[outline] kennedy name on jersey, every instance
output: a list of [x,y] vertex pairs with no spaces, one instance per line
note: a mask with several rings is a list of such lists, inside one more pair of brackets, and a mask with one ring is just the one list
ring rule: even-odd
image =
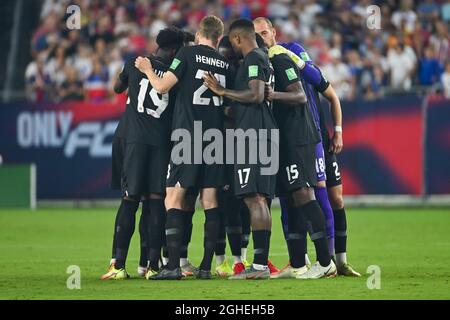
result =
[[228,69],[230,64],[222,60],[216,58],[208,57],[201,55],[196,54],[196,62],[201,63],[202,63],[218,67],[225,69]]

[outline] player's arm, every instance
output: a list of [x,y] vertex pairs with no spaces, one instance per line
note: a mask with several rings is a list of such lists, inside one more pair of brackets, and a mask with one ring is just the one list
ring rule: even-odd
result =
[[212,91],[216,94],[238,102],[245,103],[256,104],[260,103],[264,101],[265,87],[265,82],[261,80],[257,79],[249,80],[248,85],[249,89],[243,90],[237,90],[227,89],[220,85],[217,79],[210,73],[206,73],[203,77],[206,86]]
[[238,102],[249,104],[258,104],[263,102],[265,97],[265,87],[266,75],[264,72],[264,67],[267,62],[257,55],[249,54],[244,60],[244,64],[243,68],[245,68],[247,72],[246,78],[242,80],[248,83],[248,89],[242,90],[234,90],[222,87],[218,82],[218,80],[211,74],[205,74],[203,78],[206,86],[215,93],[220,96],[222,96]]
[[171,88],[175,86],[179,79],[171,72],[166,72],[162,78],[161,78],[154,72],[153,68],[149,59],[144,57],[138,57],[135,62],[135,66],[143,73],[146,75],[150,83],[155,90],[161,94],[169,92]]
[[266,84],[266,99],[271,102],[274,101],[281,102],[288,105],[295,107],[304,105],[308,102],[302,85],[299,81],[294,83],[290,84],[286,87],[286,92],[282,92],[274,91],[271,86]]
[[125,91],[128,87],[128,81],[130,66],[132,62],[128,61],[130,62],[125,63],[125,64],[122,70],[119,74],[114,85],[114,91],[118,94],[119,94]]
[[277,87],[282,88],[282,91],[271,91],[271,87],[266,86],[266,99],[269,101],[275,101],[284,103],[293,106],[301,106],[306,104],[307,100],[305,92],[300,81],[299,70],[291,59],[287,55],[283,54],[273,58],[271,61],[274,69],[275,82],[277,83]]
[[281,45],[275,45],[269,49],[269,57],[271,58],[277,55],[282,54],[286,54],[296,63],[299,68],[301,77],[309,84],[314,86],[318,86],[321,80],[321,72],[312,62],[304,48],[297,44],[291,44],[291,50],[286,48]]
[[124,83],[119,79],[121,78],[117,78],[115,83],[114,85],[114,89],[115,93],[119,94],[123,92],[127,89],[128,85]]
[[334,132],[333,136],[331,140],[330,147],[329,151],[337,154],[341,152],[343,148],[342,125],[342,110],[341,106],[340,101],[334,89],[331,84],[322,92],[321,92],[324,97],[330,102],[330,108],[334,126]]

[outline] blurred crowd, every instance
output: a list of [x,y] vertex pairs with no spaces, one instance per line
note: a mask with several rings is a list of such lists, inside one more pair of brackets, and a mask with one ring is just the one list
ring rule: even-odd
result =
[[[266,16],[272,19],[277,29],[279,41],[298,41],[303,44],[312,60],[320,66],[328,80],[332,83],[341,99],[375,99],[389,93],[423,90],[441,93],[450,98],[450,37],[449,33],[450,1],[440,0],[388,0],[384,1],[364,0],[199,0],[192,1],[184,0],[155,1],[150,0],[45,0],[42,7],[40,24],[33,34],[31,46],[33,60],[27,66],[25,77],[29,99],[35,101],[58,101],[77,100],[104,101],[115,97],[112,90],[113,84],[125,61],[137,55],[148,55],[156,50],[155,38],[159,31],[172,24],[195,33],[199,22],[205,15],[214,14],[224,19],[226,27],[234,18]],[[65,27],[68,16],[65,9],[72,4],[78,5],[81,10],[81,30],[69,30]],[[372,5],[377,5],[378,9],[368,8]]]

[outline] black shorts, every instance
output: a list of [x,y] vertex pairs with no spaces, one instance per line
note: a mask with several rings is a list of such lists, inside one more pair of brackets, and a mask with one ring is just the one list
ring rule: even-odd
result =
[[280,166],[278,174],[277,191],[277,195],[284,195],[289,192],[304,187],[314,187],[317,183],[316,162],[315,149],[317,144],[306,144],[308,145],[294,146],[290,146],[286,145],[281,147],[280,154]]
[[217,188],[221,187],[225,184],[224,177],[224,164],[209,164],[211,165],[203,164],[174,164],[171,160],[167,172],[167,179],[166,183],[167,187],[181,187],[187,189],[199,190],[206,188]]
[[164,194],[165,192],[165,187],[167,168],[170,153],[167,148],[135,143],[127,143],[125,146],[125,155],[123,165],[123,170],[121,188],[124,195],[131,196],[145,196],[151,193]]
[[115,137],[114,136],[112,144],[112,169],[111,188],[117,190],[121,190],[121,183],[123,171],[123,166],[125,145],[125,141],[123,138]]
[[342,185],[342,179],[340,170],[336,155],[333,153],[325,152],[326,174],[326,184],[328,188],[334,187],[335,186]]
[[238,197],[242,198],[250,195],[257,194],[262,195],[268,198],[272,198],[275,196],[276,182],[276,174],[272,175],[262,175],[261,172],[263,165],[259,164],[234,164],[234,194]]
[[323,145],[325,153],[326,176],[326,184],[328,188],[334,187],[335,186],[342,185],[342,179],[339,166],[336,155],[334,153],[328,152],[330,143],[329,137],[325,137],[323,140]]

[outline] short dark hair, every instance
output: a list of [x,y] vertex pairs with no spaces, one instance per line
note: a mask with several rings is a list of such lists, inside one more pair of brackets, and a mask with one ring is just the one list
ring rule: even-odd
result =
[[231,41],[230,43],[229,37],[230,36],[226,35],[225,36],[224,35],[219,43],[218,47],[228,48],[232,48]]
[[161,49],[177,49],[183,46],[185,39],[185,37],[183,31],[178,28],[172,26],[164,29],[159,32],[156,39],[156,42]]
[[188,31],[182,31],[184,36],[184,41],[185,43],[194,42],[195,40],[195,35],[192,33]]
[[236,20],[230,25],[229,29],[229,33],[230,33],[236,30],[243,34],[244,34],[250,38],[254,38],[255,36],[255,29],[252,21],[248,19],[242,18]]

